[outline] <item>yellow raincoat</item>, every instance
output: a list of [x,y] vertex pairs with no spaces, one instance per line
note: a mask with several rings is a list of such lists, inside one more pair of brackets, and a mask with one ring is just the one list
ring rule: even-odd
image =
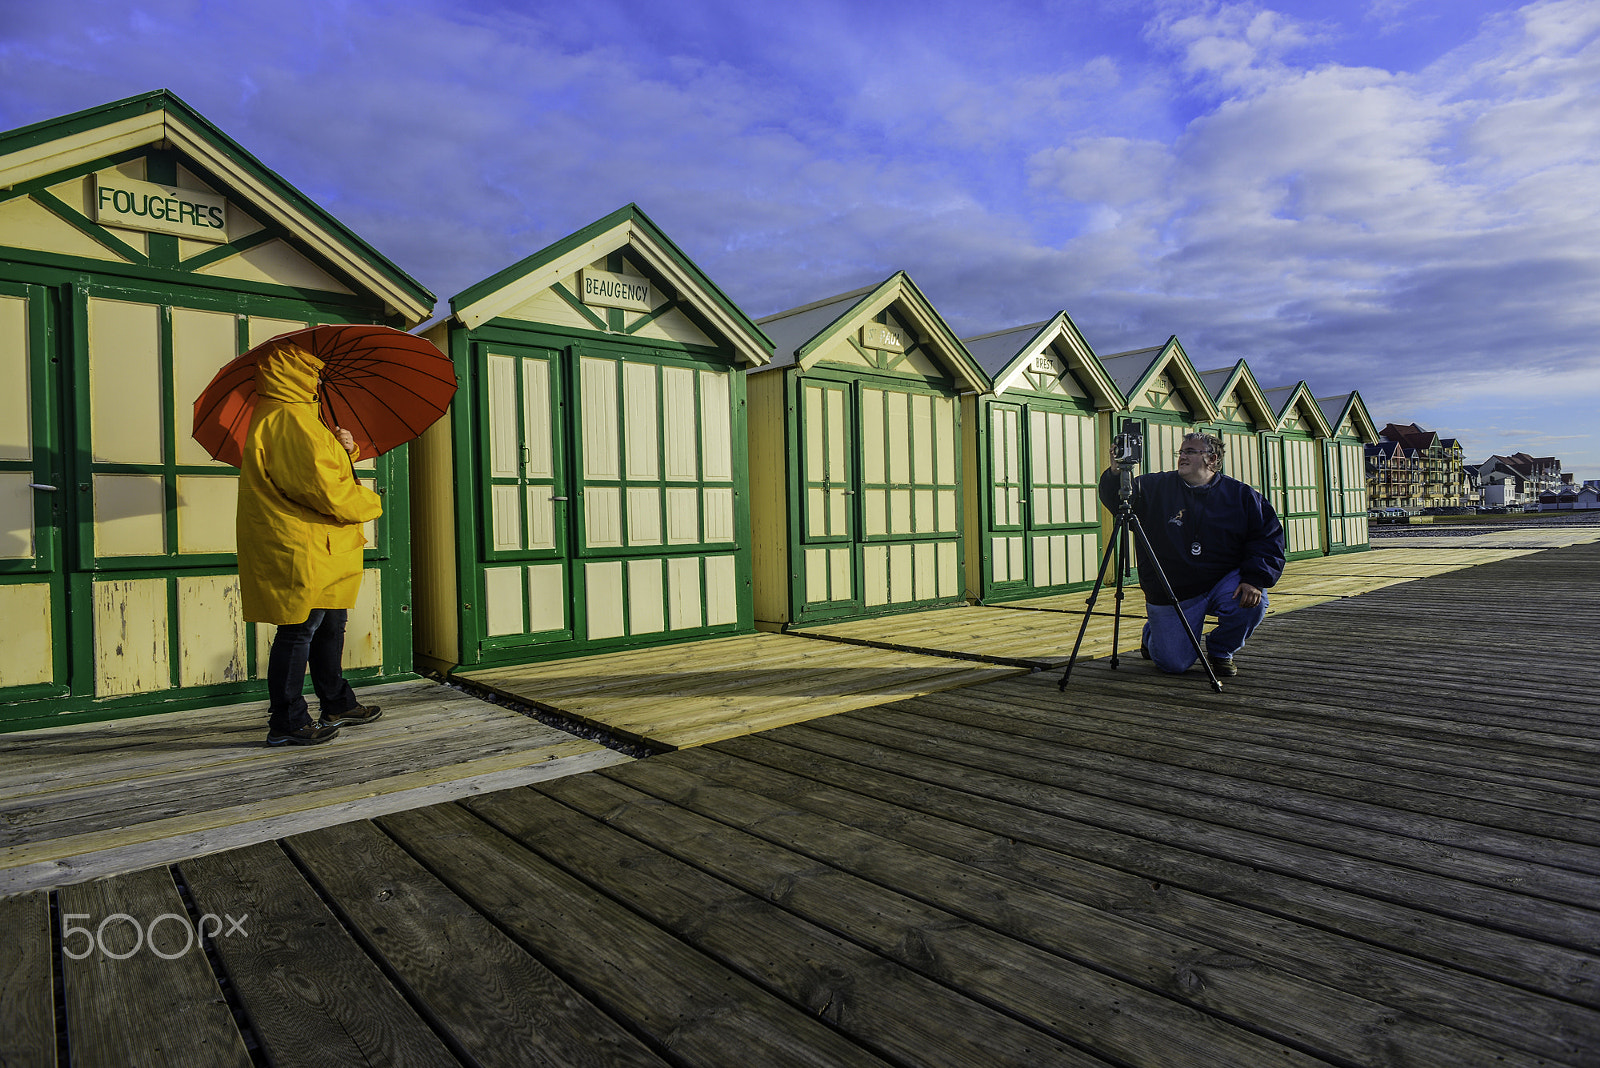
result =
[[266,355],[256,366],[257,401],[243,451],[236,523],[243,616],[246,621],[283,625],[304,622],[313,609],[354,607],[360,587],[365,539],[361,524],[382,515],[381,497],[355,480],[351,457],[319,418],[316,389],[323,362],[296,346],[283,346]]

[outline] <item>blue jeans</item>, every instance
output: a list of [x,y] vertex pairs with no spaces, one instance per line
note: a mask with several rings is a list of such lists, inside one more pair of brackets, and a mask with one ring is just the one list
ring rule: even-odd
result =
[[1183,673],[1198,660],[1178,614],[1180,606],[1197,638],[1201,634],[1205,616],[1209,614],[1217,617],[1218,623],[1204,639],[1207,653],[1211,658],[1230,659],[1242,646],[1267,613],[1268,603],[1264,590],[1259,606],[1245,607],[1232,596],[1240,583],[1240,574],[1236,569],[1225,576],[1207,593],[1182,601],[1179,606],[1165,605],[1147,605],[1148,620],[1142,636],[1154,662],[1163,672]]
[[309,724],[311,720],[303,693],[308,666],[315,692],[320,700],[320,715],[325,717],[350,711],[360,705],[342,672],[342,655],[348,612],[343,609],[313,609],[304,623],[279,626],[269,656],[267,672],[269,695],[269,729],[273,731],[291,731]]

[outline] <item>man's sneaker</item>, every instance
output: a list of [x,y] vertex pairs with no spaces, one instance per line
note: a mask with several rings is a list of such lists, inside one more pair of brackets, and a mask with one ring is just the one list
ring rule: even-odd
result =
[[1231,657],[1226,658],[1211,656],[1208,659],[1213,673],[1219,677],[1231,677],[1238,675],[1238,669]]
[[381,709],[379,705],[365,706],[359,705],[348,711],[330,716],[324,716],[323,722],[335,728],[343,726],[361,725],[373,722],[381,717]]
[[1146,643],[1141,639],[1140,652],[1141,657],[1145,660],[1152,660],[1152,656]]
[[312,721],[299,728],[287,731],[277,731],[269,729],[267,744],[273,747],[288,745],[311,745],[323,743],[337,736],[338,732],[338,725],[324,722]]

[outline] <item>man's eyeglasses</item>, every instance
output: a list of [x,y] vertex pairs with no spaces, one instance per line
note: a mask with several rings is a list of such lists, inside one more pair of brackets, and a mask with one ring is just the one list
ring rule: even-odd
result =
[[1207,450],[1180,449],[1177,454],[1179,456],[1207,456],[1212,454]]

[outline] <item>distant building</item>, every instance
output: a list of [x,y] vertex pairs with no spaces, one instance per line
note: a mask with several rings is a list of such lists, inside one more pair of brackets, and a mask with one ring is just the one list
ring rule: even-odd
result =
[[1509,456],[1493,455],[1475,467],[1484,489],[1484,504],[1491,505],[1538,507],[1542,495],[1555,492],[1563,482],[1560,460],[1552,456],[1534,457],[1522,451]]
[[1399,507],[1414,511],[1426,508],[1466,506],[1476,503],[1476,480],[1467,473],[1459,440],[1443,436],[1414,424],[1390,424],[1379,431],[1380,442],[1366,447],[1369,503],[1372,508]]

